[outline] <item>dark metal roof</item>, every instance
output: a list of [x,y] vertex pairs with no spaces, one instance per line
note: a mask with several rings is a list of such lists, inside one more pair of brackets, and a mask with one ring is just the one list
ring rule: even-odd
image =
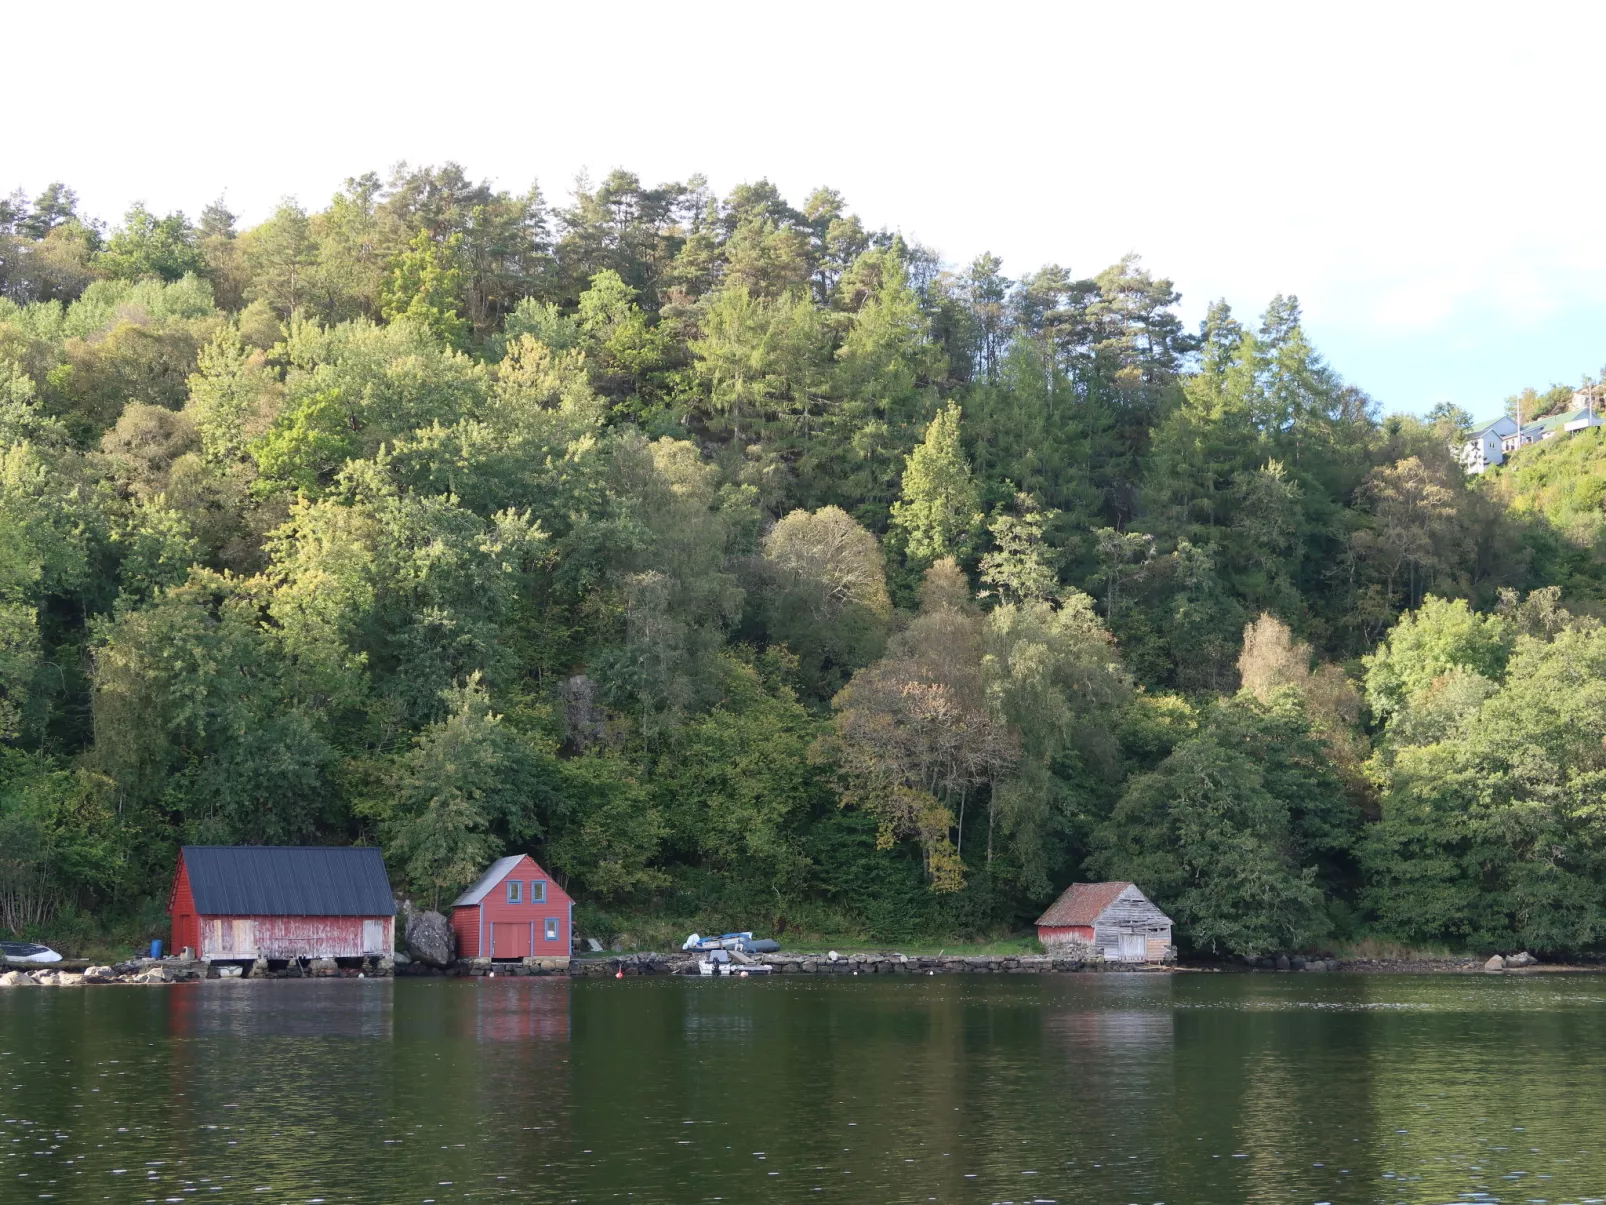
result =
[[377,847],[184,846],[182,851],[197,914],[230,916],[293,915],[378,917],[394,915],[395,905],[383,859]]

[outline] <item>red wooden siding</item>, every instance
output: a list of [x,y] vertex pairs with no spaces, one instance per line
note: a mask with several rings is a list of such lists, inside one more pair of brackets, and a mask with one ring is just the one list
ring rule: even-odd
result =
[[196,954],[203,959],[350,957],[390,954],[393,948],[393,917],[316,916],[217,917],[204,916],[200,919],[200,942]]
[[[526,854],[492,887],[479,904],[455,906],[451,920],[458,939],[459,957],[467,958],[569,957],[571,950],[571,899],[532,858]],[[531,903],[531,881],[545,884],[545,901]],[[519,902],[509,902],[507,889],[508,881],[520,882]],[[555,937],[547,938],[547,921],[556,921]]]
[[463,958],[478,958],[479,937],[478,939],[479,911],[478,906],[455,907],[451,919],[453,928],[457,936],[458,955]]
[[181,855],[170,899],[170,913],[172,918],[171,953],[179,955],[186,946],[198,951],[200,943],[198,921],[187,870]]
[[1076,941],[1090,943],[1094,940],[1094,926],[1047,926],[1039,925],[1038,930],[1039,940],[1045,944],[1057,941]]

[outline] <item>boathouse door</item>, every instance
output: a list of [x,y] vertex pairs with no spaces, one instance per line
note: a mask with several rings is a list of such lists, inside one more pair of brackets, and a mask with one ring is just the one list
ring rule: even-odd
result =
[[1120,961],[1133,962],[1142,962],[1146,960],[1146,937],[1142,934],[1120,934],[1120,940],[1119,957]]
[[492,922],[492,948],[491,957],[496,958],[522,958],[530,956],[530,924],[526,922],[503,923]]

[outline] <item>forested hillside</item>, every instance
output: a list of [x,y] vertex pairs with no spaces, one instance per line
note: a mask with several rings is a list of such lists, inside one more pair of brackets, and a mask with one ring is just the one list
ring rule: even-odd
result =
[[763,180],[718,197],[699,179],[649,188],[622,171],[558,204],[477,184],[458,167],[358,176],[316,212],[289,203],[248,231],[218,202],[191,221],[135,207],[110,229],[90,220],[64,186],[0,203],[0,928],[67,935],[153,923],[180,842],[376,843],[413,899],[444,903],[502,850],[531,851],[583,902],[581,929],[604,933],[661,923],[912,939],[1018,928],[1074,876],[1133,877],[1173,914],[1192,949],[1258,953],[1356,937],[1579,950],[1606,937],[1606,634],[1593,618],[1601,579],[1598,432],[1518,454],[1516,467],[1472,487],[1449,452],[1452,424],[1383,416],[1312,348],[1289,295],[1249,319],[1216,302],[1198,331],[1178,319],[1179,292],[1132,256],[1088,276],[1053,264],[1012,276],[987,254],[962,268],[859,219],[826,188],[796,207]]

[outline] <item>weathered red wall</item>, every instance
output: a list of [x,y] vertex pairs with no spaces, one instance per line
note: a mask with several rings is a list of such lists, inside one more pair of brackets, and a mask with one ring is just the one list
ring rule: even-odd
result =
[[193,896],[184,860],[181,854],[170,899],[170,913],[172,920],[171,953],[178,955],[186,945],[197,950],[199,946],[198,926]]
[[1038,926],[1038,938],[1044,945],[1054,941],[1076,941],[1090,943],[1094,940],[1094,928],[1090,926]]
[[[459,957],[467,958],[490,957],[569,957],[572,947],[570,924],[572,900],[533,859],[526,855],[490,891],[481,904],[454,908],[452,922],[458,936]],[[504,931],[511,939],[506,949],[491,950],[495,925],[520,926],[522,930]],[[543,879],[546,883],[546,901],[539,904],[529,903],[529,882]],[[521,902],[512,904],[507,899],[506,884],[511,878],[522,882]],[[558,920],[557,936],[553,941],[545,938],[545,921],[550,918]]]
[[273,959],[328,957],[356,957],[372,954],[389,954],[393,947],[393,918],[349,916],[279,916],[223,917],[206,916],[199,918],[200,941],[196,954],[203,959],[221,959],[262,957]]

